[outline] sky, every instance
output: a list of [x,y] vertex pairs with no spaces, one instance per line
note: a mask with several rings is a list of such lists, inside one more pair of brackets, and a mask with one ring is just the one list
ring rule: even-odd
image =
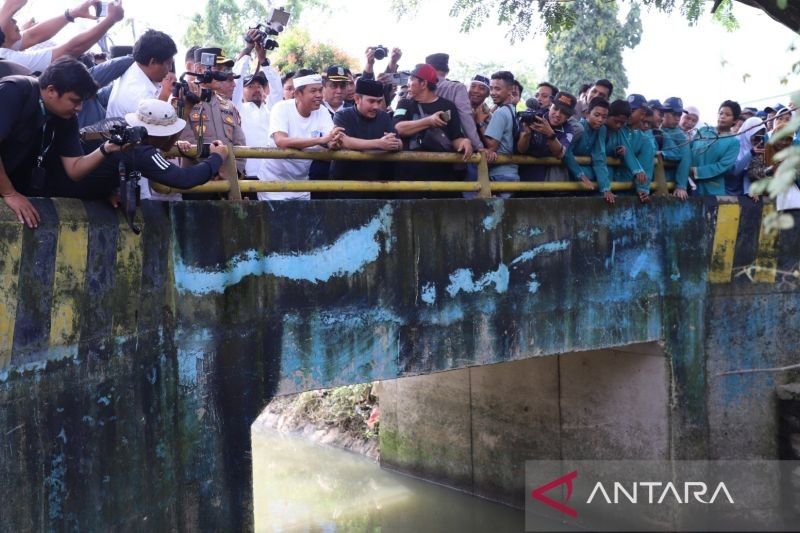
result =
[[[788,51],[793,43],[800,45],[798,36],[760,11],[737,3],[735,10],[741,28],[729,33],[706,15],[694,28],[678,13],[668,15],[655,11],[642,13],[643,37],[640,45],[623,55],[630,83],[628,93],[639,93],[651,98],[682,97],[685,105],[695,105],[701,109],[701,121],[715,122],[716,109],[723,100],[732,99],[743,105],[761,106],[788,101],[788,93],[800,89],[800,76],[789,76],[787,85],[781,83],[800,53]],[[306,11],[300,21],[289,21],[306,28],[314,39],[334,44],[360,60],[366,47],[380,44],[403,49],[401,68],[410,69],[431,52],[450,52],[452,71],[454,65],[504,64],[513,72],[524,72],[539,80],[546,80],[546,38],[532,34],[526,41],[510,45],[504,29],[491,21],[470,34],[459,33],[459,20],[448,16],[453,0],[429,0],[412,16],[399,18],[390,10],[391,0],[354,1],[330,0],[331,12]],[[123,0],[127,17],[133,19],[137,34],[150,27],[170,33],[179,45],[179,54],[183,56],[182,38],[192,13],[202,9],[204,1]],[[72,0],[32,0],[19,19],[34,16],[41,20],[75,4]],[[130,25],[114,31],[116,44],[132,44],[133,36]],[[90,21],[80,21],[63,32],[65,37]]]

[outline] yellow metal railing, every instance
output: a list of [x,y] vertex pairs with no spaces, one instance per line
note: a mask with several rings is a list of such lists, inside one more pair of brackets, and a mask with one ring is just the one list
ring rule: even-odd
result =
[[[324,160],[328,161],[398,162],[439,163],[445,164],[470,163],[478,165],[478,181],[377,181],[343,180],[266,181],[230,179],[210,182],[190,189],[178,189],[151,182],[152,188],[160,193],[231,193],[239,199],[242,193],[269,192],[476,192],[478,197],[490,198],[492,193],[507,192],[587,192],[586,188],[579,182],[492,182],[489,177],[489,165],[483,154],[475,154],[466,160],[459,153],[405,152],[309,151],[238,146],[230,147],[235,158]],[[555,166],[563,164],[558,158],[538,158],[520,155],[509,156],[503,155],[497,157],[496,164],[541,165]],[[655,160],[654,179],[650,189],[664,194],[674,187],[674,183],[666,181],[663,162],[660,157]],[[634,184],[628,182],[612,182],[612,191],[634,190]],[[584,165],[592,164],[590,157],[577,157],[577,163]],[[607,158],[608,166],[618,166],[621,162],[615,158]],[[190,158],[196,156],[196,148],[183,153]],[[175,150],[164,155],[168,157],[180,157],[179,153]],[[233,162],[233,156],[227,160]]]

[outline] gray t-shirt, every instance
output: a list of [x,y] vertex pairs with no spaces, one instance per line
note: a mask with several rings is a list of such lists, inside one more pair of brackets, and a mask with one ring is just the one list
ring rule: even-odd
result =
[[[513,155],[514,151],[514,122],[516,118],[508,105],[504,105],[494,112],[485,132],[485,136],[499,141],[500,145],[497,151],[498,155]],[[514,164],[507,164],[505,165],[494,165],[490,167],[490,176],[509,175],[518,175],[518,166]]]

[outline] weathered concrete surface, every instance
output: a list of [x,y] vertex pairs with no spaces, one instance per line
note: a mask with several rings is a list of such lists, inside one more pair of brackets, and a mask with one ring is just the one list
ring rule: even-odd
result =
[[[100,204],[34,200],[44,220],[38,230],[21,229],[4,205],[0,211],[0,424],[7,436],[0,451],[0,492],[10,511],[0,514],[0,529],[196,529],[240,529],[250,526],[249,426],[272,395],[355,382],[429,373],[498,362],[662,340],[672,372],[670,448],[673,457],[707,457],[717,445],[709,431],[722,398],[738,398],[726,412],[729,421],[740,421],[763,405],[765,383],[749,376],[739,389],[706,370],[707,351],[721,360],[720,340],[740,334],[721,318],[740,312],[753,313],[762,337],[776,338],[775,324],[759,318],[761,295],[790,312],[798,295],[795,281],[733,278],[734,268],[751,256],[765,265],[798,264],[797,234],[773,242],[757,234],[762,206],[728,204],[721,219],[716,201],[658,200],[645,207],[626,197],[611,209],[598,199],[561,198],[501,201],[210,203],[144,204],[142,237],[135,237],[110,209]],[[787,357],[755,344],[736,346],[738,362],[768,362]],[[776,350],[797,345],[799,333],[791,327]],[[750,453],[764,443],[744,442]],[[774,427],[774,412],[763,428]]]
[[[648,459],[662,460],[670,458],[669,407],[670,382],[668,364],[662,348],[656,342],[614,349],[567,354],[477,367],[423,376],[409,377],[382,383],[380,397],[382,421],[380,437],[382,466],[426,479],[450,485],[486,498],[523,508],[525,492],[525,460]],[[451,472],[458,472],[461,476],[453,482]],[[421,457],[419,449],[429,452]]]

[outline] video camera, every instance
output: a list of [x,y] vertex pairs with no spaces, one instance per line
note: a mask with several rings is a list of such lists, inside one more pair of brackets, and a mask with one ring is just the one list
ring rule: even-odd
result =
[[121,146],[132,144],[141,144],[148,134],[146,128],[141,126],[137,126],[131,127],[126,125],[118,124],[110,127],[108,134],[108,141],[114,144]]
[[522,111],[517,114],[518,119],[521,124],[531,125],[536,122],[545,120],[543,116],[544,113],[538,101],[534,98],[530,98],[525,101],[526,106],[526,110]]
[[279,35],[285,28],[289,21],[291,14],[282,7],[273,10],[269,21],[265,23],[258,23],[249,30],[258,30],[256,35],[253,39],[246,34],[244,38],[247,43],[257,44],[265,50],[273,50],[279,47],[278,42],[270,37]]

